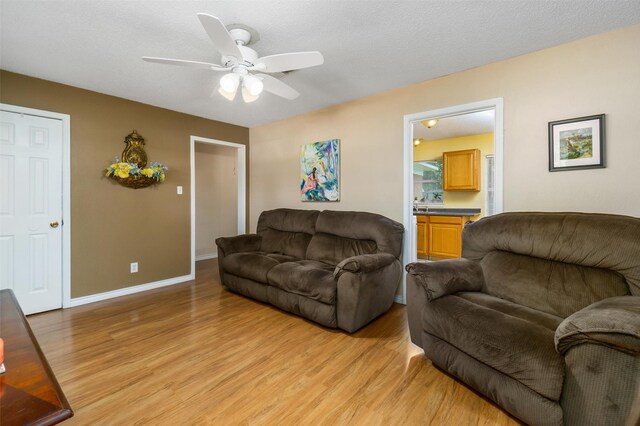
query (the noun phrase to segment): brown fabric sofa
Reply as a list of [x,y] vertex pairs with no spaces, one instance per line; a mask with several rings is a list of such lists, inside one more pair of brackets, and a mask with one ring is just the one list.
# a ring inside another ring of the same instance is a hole
[[348,332],[354,332],[391,308],[402,273],[401,254],[404,229],[402,225],[385,217],[373,213],[280,209],[263,212],[259,217],[256,234],[217,239],[219,268],[222,285],[235,292],[265,302],[328,327],[340,328]]
[[408,264],[407,294],[409,327],[412,341],[423,348],[426,356],[435,364],[494,401],[514,416],[532,425],[624,425],[630,413],[640,381],[640,218],[613,215],[570,213],[506,213],[485,218],[466,226],[463,232],[463,258],[438,262]]

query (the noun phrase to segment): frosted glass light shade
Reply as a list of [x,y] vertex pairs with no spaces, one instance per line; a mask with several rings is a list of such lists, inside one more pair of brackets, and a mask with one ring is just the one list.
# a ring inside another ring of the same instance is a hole
[[231,93],[233,92],[234,94],[238,87],[240,82],[240,75],[233,73],[228,73],[221,77],[220,82],[220,87],[225,91]]
[[249,103],[253,102],[258,99],[259,95],[252,95],[247,88],[243,85],[242,90],[242,96],[245,103]]
[[427,128],[431,128],[435,126],[438,122],[440,120],[436,119],[429,119],[431,120],[426,120],[422,121],[422,124]]
[[231,101],[233,101],[236,95],[237,91],[237,90],[232,91],[234,92],[228,92],[224,90],[222,86],[220,86],[218,90],[218,91],[222,96]]
[[258,96],[263,90],[264,86],[262,80],[252,75],[248,75],[244,77],[243,87],[247,89],[249,93],[253,96]]

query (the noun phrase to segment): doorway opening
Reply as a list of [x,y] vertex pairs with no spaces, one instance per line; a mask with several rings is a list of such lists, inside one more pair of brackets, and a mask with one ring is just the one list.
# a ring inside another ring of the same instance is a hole
[[195,277],[195,261],[218,257],[214,239],[223,236],[239,235],[246,233],[246,145],[193,136],[190,143],[191,165],[191,274]]
[[[452,107],[406,115],[404,119],[404,177],[403,222],[405,229],[403,264],[417,261],[419,249],[422,257],[449,258],[459,256],[461,245],[460,234],[466,220],[476,220],[481,217],[502,212],[503,203],[503,99],[498,98]],[[406,304],[406,273],[402,282],[402,301]],[[418,232],[424,232],[425,238],[418,240]],[[437,217],[431,224],[429,217]],[[420,217],[423,223],[417,222]]]

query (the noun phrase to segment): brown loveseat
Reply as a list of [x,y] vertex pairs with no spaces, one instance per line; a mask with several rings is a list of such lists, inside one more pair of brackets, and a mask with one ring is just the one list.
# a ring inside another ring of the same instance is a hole
[[640,218],[613,215],[570,213],[506,213],[482,219],[466,226],[463,232],[463,258],[449,261],[410,264],[407,290],[409,326],[412,341],[423,348],[426,356],[437,365],[494,401],[519,419],[534,425],[623,425],[630,412],[640,380]]
[[402,273],[402,266],[400,260],[404,229],[402,224],[373,213],[280,209],[262,212],[258,221],[256,234],[217,239],[219,268],[221,280],[224,286],[237,293],[268,303],[326,326],[354,332],[391,308]]

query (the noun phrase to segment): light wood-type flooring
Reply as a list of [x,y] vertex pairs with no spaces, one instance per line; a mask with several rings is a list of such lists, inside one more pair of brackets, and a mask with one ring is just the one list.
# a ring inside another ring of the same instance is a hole
[[404,305],[395,305],[388,313],[354,334],[327,329],[269,306],[231,293],[220,287],[216,259],[198,262],[195,281],[88,305],[31,316],[29,321],[75,413],[65,425],[140,425],[244,424],[409,425],[514,425],[519,423],[494,405],[433,366],[409,340]]

